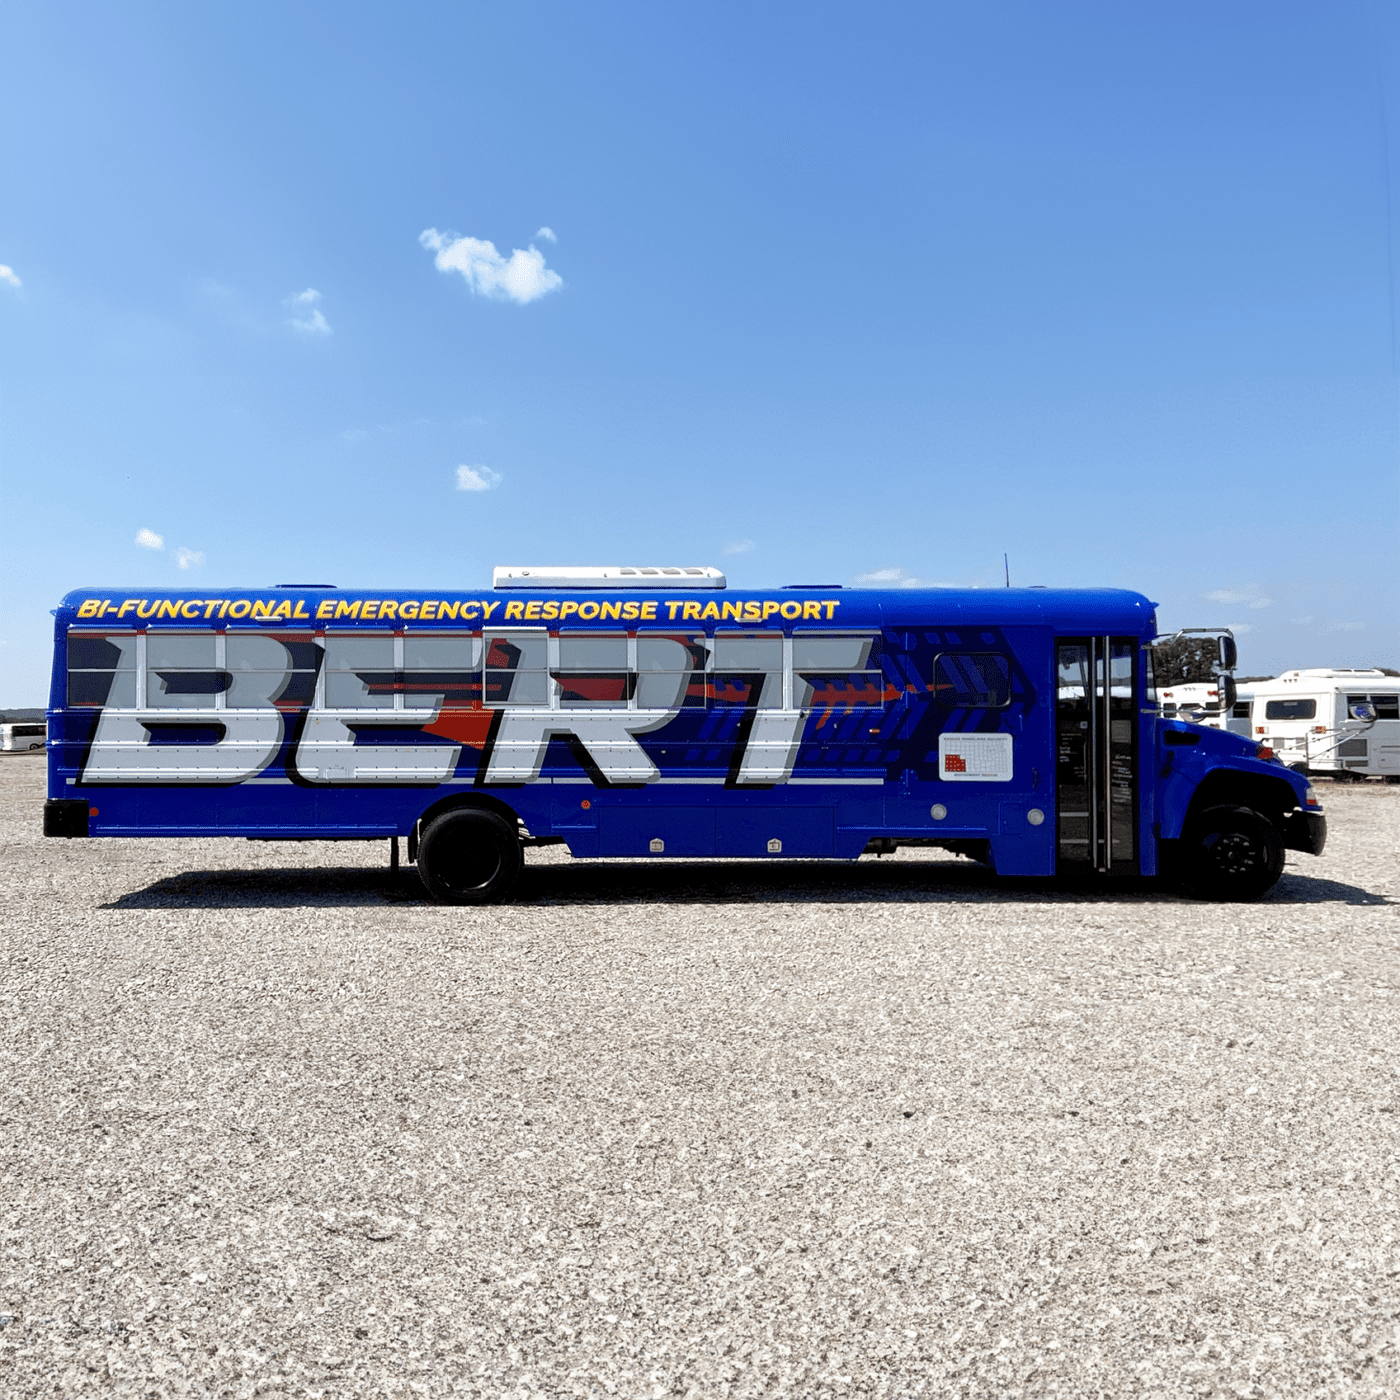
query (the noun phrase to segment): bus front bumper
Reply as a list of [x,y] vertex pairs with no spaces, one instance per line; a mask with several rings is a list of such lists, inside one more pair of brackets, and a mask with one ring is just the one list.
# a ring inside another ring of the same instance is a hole
[[1325,815],[1319,811],[1296,810],[1285,816],[1283,823],[1283,844],[1288,849],[1297,850],[1321,857],[1326,844],[1327,828]]

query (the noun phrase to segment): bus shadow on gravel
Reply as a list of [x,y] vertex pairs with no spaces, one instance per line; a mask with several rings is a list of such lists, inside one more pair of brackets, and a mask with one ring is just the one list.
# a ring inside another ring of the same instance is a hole
[[[844,866],[808,864],[783,867],[763,862],[673,865],[581,862],[526,867],[508,900],[497,908],[573,905],[812,903],[993,903],[1198,904],[1178,891],[1150,880],[1034,879],[999,877],[983,866],[961,861],[864,863]],[[413,872],[359,867],[200,871],[164,878],[101,907],[118,910],[325,907],[345,908],[407,904],[436,908]],[[1287,872],[1260,903],[1268,906],[1326,904],[1373,906],[1397,903],[1386,894],[1337,881]]]

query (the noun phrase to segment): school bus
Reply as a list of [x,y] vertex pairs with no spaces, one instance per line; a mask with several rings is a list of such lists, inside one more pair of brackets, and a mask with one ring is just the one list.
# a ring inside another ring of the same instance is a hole
[[[929,845],[973,857],[1008,877],[1092,872],[1104,878],[1167,877],[1208,899],[1257,899],[1279,879],[1285,848],[1321,854],[1327,825],[1314,790],[1252,739],[1164,717],[1153,696],[1154,603],[1120,589],[856,589],[825,585],[731,591],[717,569],[502,568],[483,591],[363,590],[301,585],[218,593],[88,588],[69,593],[56,612],[45,833],[64,837],[174,836],[378,840],[404,838],[428,893],[442,901],[478,904],[507,896],[530,846],[562,842],[575,857],[849,859]],[[1230,692],[1233,642],[1219,638],[1219,684]]]

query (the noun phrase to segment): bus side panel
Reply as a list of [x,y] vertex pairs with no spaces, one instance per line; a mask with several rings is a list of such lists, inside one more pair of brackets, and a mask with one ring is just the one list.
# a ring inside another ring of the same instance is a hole
[[[578,854],[597,854],[610,845],[599,818],[605,813],[667,808],[697,812],[697,830],[676,837],[682,846],[713,844],[714,853],[855,857],[873,836],[988,840],[999,869],[1010,874],[1051,874],[1055,850],[1053,637],[1047,626],[962,626],[963,609],[943,606],[940,626],[880,627],[879,685],[856,678],[837,702],[806,717],[792,772],[771,786],[735,784],[742,715],[716,707],[687,710],[638,741],[661,770],[661,781],[633,789],[597,783],[566,743],[551,744],[539,780],[518,786],[476,787],[481,752],[464,746],[453,781],[440,785],[360,784],[311,785],[298,777],[293,753],[304,713],[284,709],[284,732],[275,757],[248,779],[220,786],[196,783],[74,784],[100,712],[66,708],[65,626],[57,626],[51,705],[50,793],[56,797],[84,797],[96,808],[92,834],[370,837],[404,833],[438,800],[487,792],[516,810],[533,835],[561,835]],[[945,653],[1003,654],[1009,660],[1009,704],[984,708],[950,703],[934,692],[934,662]],[[1012,770],[1006,781],[953,781],[939,772],[942,734],[1011,736]],[[871,625],[863,621],[845,629],[862,633]],[[663,855],[676,853],[663,835]]]
[[[909,629],[903,633],[900,657],[905,685],[898,754],[885,789],[883,822],[886,835],[941,840],[989,840],[995,869],[1007,875],[1042,876],[1055,873],[1054,644],[1049,627]],[[937,658],[970,654],[1005,656],[1009,663],[1009,703],[996,709],[949,703],[944,687],[934,690]],[[1012,771],[1007,781],[954,781],[939,771],[940,735],[1009,734],[1012,741]]]

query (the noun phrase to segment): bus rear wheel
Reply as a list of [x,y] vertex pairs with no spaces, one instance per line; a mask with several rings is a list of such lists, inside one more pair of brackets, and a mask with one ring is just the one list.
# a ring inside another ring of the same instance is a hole
[[1284,851],[1278,832],[1268,820],[1252,810],[1244,807],[1215,807],[1204,812],[1195,822],[1181,849],[1181,879],[1188,892],[1200,898],[1228,902],[1245,902],[1257,900],[1276,883],[1283,871]]
[[439,902],[462,905],[494,903],[504,899],[524,866],[522,848],[515,830],[497,813],[478,809],[460,809],[441,814],[426,827],[418,843],[417,862],[420,878],[430,896]]

